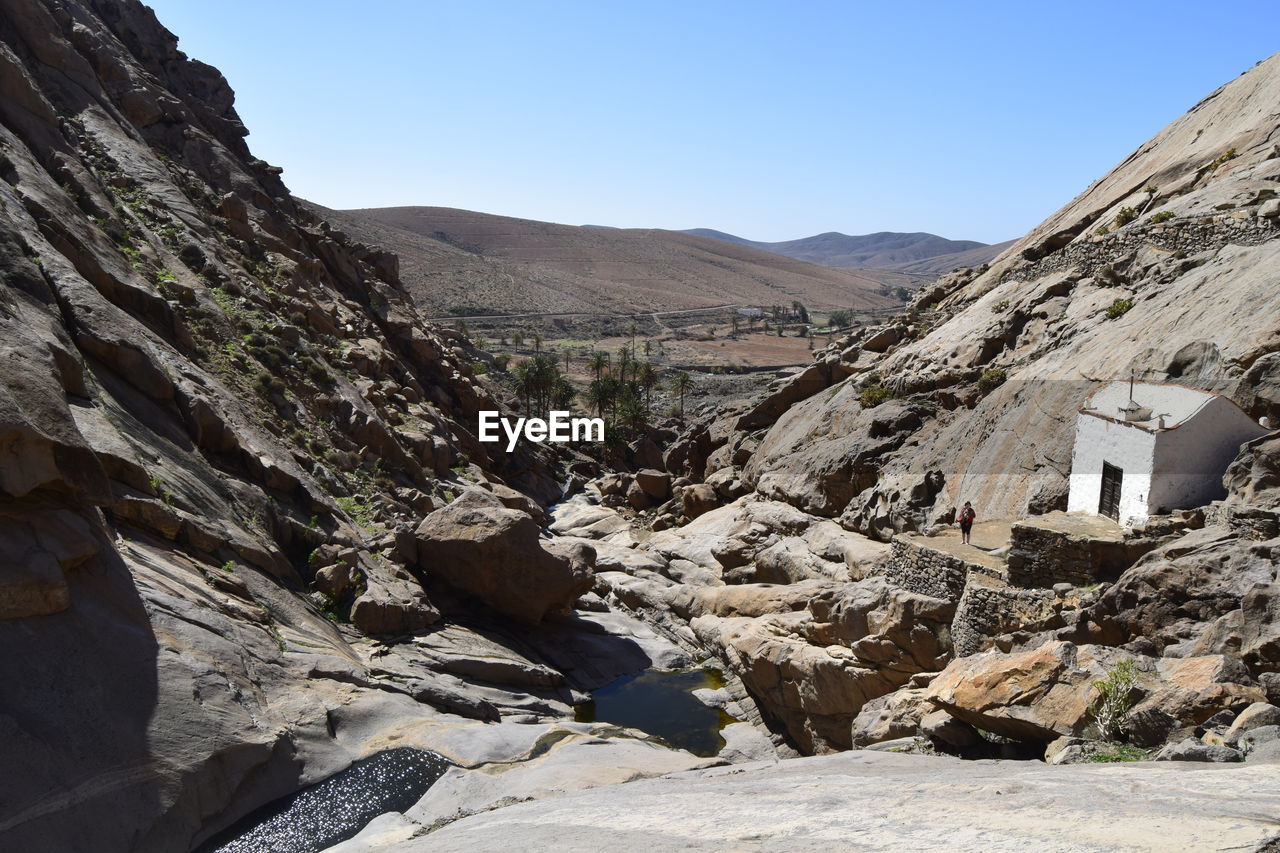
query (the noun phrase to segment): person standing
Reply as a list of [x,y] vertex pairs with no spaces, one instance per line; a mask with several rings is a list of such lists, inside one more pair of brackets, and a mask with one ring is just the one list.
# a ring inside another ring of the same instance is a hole
[[962,535],[962,544],[970,544],[970,535],[973,523],[976,517],[976,513],[970,502],[966,501],[958,516],[958,520]]

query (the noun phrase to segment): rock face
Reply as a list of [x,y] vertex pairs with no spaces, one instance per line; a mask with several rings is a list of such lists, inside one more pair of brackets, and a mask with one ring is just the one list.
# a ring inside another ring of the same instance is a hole
[[[134,0],[5,0],[0,3],[0,580],[0,718],[5,720],[5,758],[0,779],[0,848],[73,849],[185,851],[248,811],[341,769],[386,727],[447,716],[557,718],[569,713],[568,701],[531,708],[530,694],[479,686],[387,649],[410,645],[413,635],[472,613],[467,605],[431,599],[417,576],[412,527],[461,488],[455,466],[517,506],[537,540],[536,504],[559,496],[547,450],[488,451],[474,440],[476,410],[503,408],[488,384],[472,375],[470,345],[426,324],[400,282],[394,256],[351,239],[291,198],[276,169],[250,155],[229,85],[218,71],[183,54],[149,9]],[[560,607],[590,581],[588,556],[535,549],[536,575],[566,578],[520,612]]]
[[733,842],[735,850],[774,850],[780,837],[788,850],[815,851],[849,848],[851,838],[872,849],[955,849],[1012,852],[1030,849],[1117,849],[1155,851],[1166,849],[1172,836],[1183,850],[1257,849],[1276,832],[1272,816],[1280,810],[1273,767],[1228,766],[1202,769],[1149,765],[1048,767],[1038,762],[974,762],[873,752],[856,752],[747,768],[710,769],[572,793],[546,800],[518,804],[464,818],[422,838],[358,848],[369,853],[491,850],[498,846],[573,851],[643,848],[658,839],[665,848],[701,851],[724,851],[726,827],[744,837]]
[[495,496],[477,489],[468,489],[452,503],[427,515],[417,530],[419,568],[429,577],[438,578],[459,590],[479,598],[498,611],[529,624],[535,624],[550,612],[566,612],[578,598],[591,588],[595,553],[589,544],[560,544],[549,550],[540,542],[538,525],[527,513],[506,508]]
[[[683,471],[700,480],[724,464],[710,461],[745,446],[749,430],[758,449],[738,465],[748,486],[813,513],[836,517],[847,527],[884,540],[902,530],[923,530],[969,499],[986,519],[1063,509],[1076,410],[1100,379],[1114,378],[1117,364],[1129,365],[1142,378],[1195,385],[1226,393],[1254,417],[1279,416],[1280,341],[1270,320],[1280,309],[1267,275],[1280,253],[1280,222],[1269,212],[1280,163],[1274,155],[1275,115],[1270,108],[1280,91],[1280,56],[1273,56],[1203,100],[989,265],[951,273],[921,291],[903,315],[879,327],[858,330],[815,354],[815,363],[785,386],[693,430],[678,446],[700,449]],[[1232,477],[1254,502],[1270,501],[1275,485],[1274,448],[1264,439]],[[1205,337],[1204,328],[1231,329],[1229,336]],[[1110,318],[1106,312],[1116,303],[1130,308]]]

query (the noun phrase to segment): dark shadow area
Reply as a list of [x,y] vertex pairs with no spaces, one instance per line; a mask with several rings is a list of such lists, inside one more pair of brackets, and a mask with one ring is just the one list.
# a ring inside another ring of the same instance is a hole
[[157,668],[158,642],[128,568],[99,529],[100,552],[85,563],[66,570],[71,607],[58,613],[0,621],[0,744],[0,849],[18,851],[121,851],[137,849],[138,830],[155,822],[163,808],[147,732],[158,698]]

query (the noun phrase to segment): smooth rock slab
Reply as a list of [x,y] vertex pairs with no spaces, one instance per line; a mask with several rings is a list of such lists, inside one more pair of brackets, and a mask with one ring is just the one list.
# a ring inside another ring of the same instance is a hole
[[567,794],[550,800],[516,805],[465,818],[427,836],[402,843],[366,848],[389,853],[447,853],[504,849],[573,851],[636,850],[830,851],[834,850],[1135,851],[1251,849],[1280,832],[1280,767],[1239,765],[1047,766],[1038,762],[966,761],[865,751],[689,773]]

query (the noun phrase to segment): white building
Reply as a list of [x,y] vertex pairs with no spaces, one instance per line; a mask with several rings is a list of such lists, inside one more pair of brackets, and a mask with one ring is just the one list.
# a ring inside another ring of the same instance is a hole
[[1078,412],[1067,510],[1104,514],[1128,526],[1144,523],[1148,516],[1201,506],[1224,496],[1223,474],[1244,443],[1268,432],[1225,396],[1177,384],[1115,381],[1094,392]]

